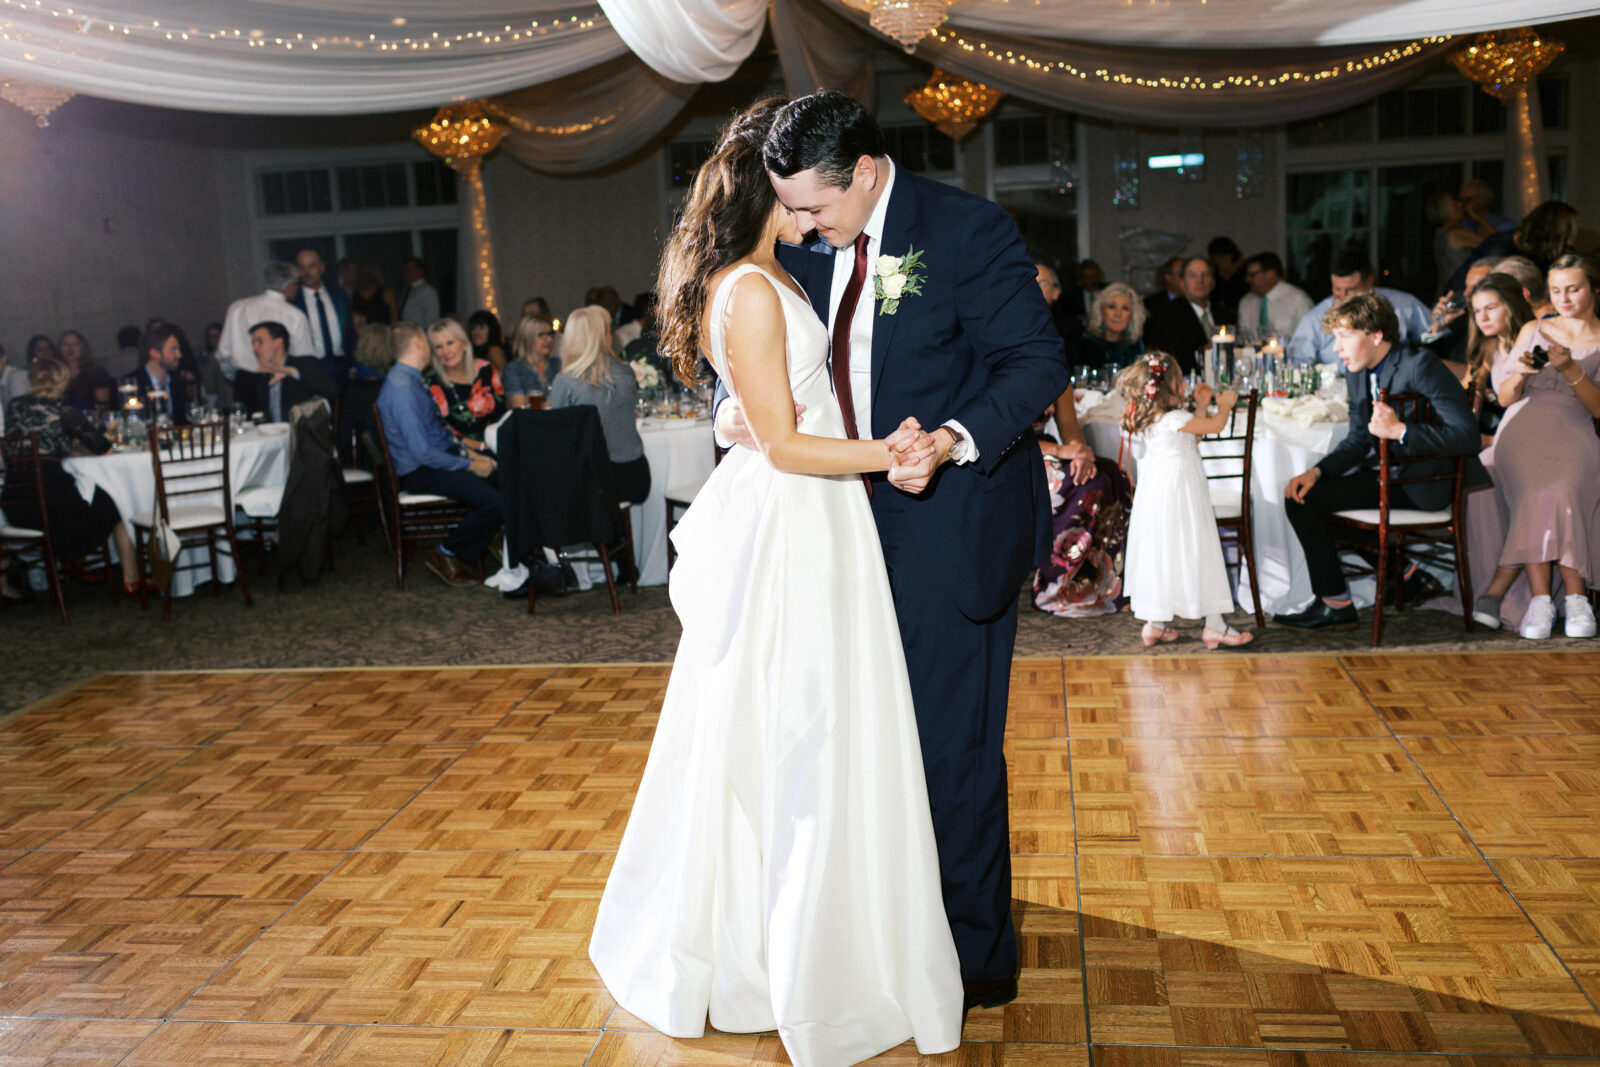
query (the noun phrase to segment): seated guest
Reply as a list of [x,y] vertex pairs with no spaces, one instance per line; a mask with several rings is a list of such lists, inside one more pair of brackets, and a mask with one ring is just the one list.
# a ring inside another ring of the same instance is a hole
[[1181,298],[1168,303],[1164,309],[1150,318],[1145,333],[1145,340],[1149,349],[1169,352],[1186,375],[1200,368],[1200,356],[1208,350],[1219,323],[1212,306],[1211,299],[1215,282],[1211,261],[1202,255],[1185,260],[1180,273]]
[[1564,632],[1568,638],[1594,638],[1597,624],[1587,596],[1600,560],[1600,444],[1592,421],[1600,416],[1600,322],[1596,309],[1596,293],[1600,291],[1600,267],[1589,257],[1571,254],[1556,259],[1547,281],[1559,317],[1525,323],[1511,351],[1496,364],[1491,377],[1506,411],[1493,445],[1495,492],[1508,526],[1495,577],[1475,606],[1474,617],[1498,626],[1499,604],[1520,569],[1526,573],[1532,597],[1519,627],[1522,638],[1548,639],[1557,613],[1552,597],[1551,569],[1558,565],[1564,588]]
[[560,363],[551,357],[555,336],[553,325],[547,316],[531,312],[523,315],[517,324],[512,349],[512,358],[502,377],[508,404],[512,409],[529,407],[536,397],[541,401],[548,395],[551,380],[560,371]]
[[1217,236],[1208,243],[1207,253],[1212,265],[1215,279],[1214,304],[1213,312],[1219,323],[1234,325],[1238,322],[1238,308],[1243,297],[1249,290],[1247,279],[1243,273],[1242,252],[1236,243],[1228,236]]
[[[1122,591],[1121,574],[1132,496],[1132,486],[1113,460],[1096,457],[1087,444],[1076,416],[1073,390],[1069,387],[1045,414],[1053,413],[1061,440],[1058,444],[1045,432],[1036,433],[1043,454],[1052,511],[1052,537],[1049,558],[1041,563],[1034,579],[1033,602],[1037,609],[1062,617],[1074,618],[1116,613]],[[1130,287],[1115,282],[1107,289],[1122,288],[1142,317],[1143,307]],[[1097,307],[1106,301],[1104,290],[1094,301]]]
[[1242,343],[1259,344],[1270,338],[1286,339],[1291,337],[1296,327],[1313,306],[1313,302],[1303,290],[1283,280],[1283,263],[1277,254],[1269,251],[1256,254],[1245,261],[1243,277],[1249,291],[1242,296],[1238,308],[1238,338]]
[[54,342],[46,335],[40,334],[29,337],[24,350],[26,354],[25,367],[30,366],[34,360],[43,359],[58,359],[58,353]]
[[[12,399],[6,410],[5,427],[9,434],[35,434],[40,455],[47,458],[40,465],[46,507],[50,513],[52,548],[62,560],[75,560],[103,546],[108,536],[113,539],[120,560],[124,592],[139,593],[137,559],[132,542],[115,504],[104,490],[96,487],[92,501],[85,501],[72,476],[62,468],[60,461],[72,455],[105,454],[112,443],[89,423],[81,411],[63,400],[72,378],[68,367],[58,359],[39,359],[28,369],[29,393]],[[43,529],[36,491],[23,479],[11,479],[0,496],[0,506],[11,523],[26,528]]]
[[428,328],[427,335],[432,347],[431,366],[425,378],[442,416],[456,435],[474,442],[481,442],[486,427],[500,418],[506,410],[501,375],[490,362],[473,358],[471,342],[465,330],[453,319],[439,319]]
[[634,304],[635,321],[640,327],[639,334],[619,351],[619,358],[630,364],[642,359],[648,364],[655,367],[665,383],[673,378],[671,361],[662,357],[659,350],[660,338],[655,309],[656,301],[654,293],[640,293]]
[[1286,348],[1286,356],[1290,362],[1303,366],[1318,363],[1332,363],[1339,358],[1332,335],[1324,327],[1325,316],[1336,304],[1352,295],[1373,293],[1384,298],[1397,316],[1399,332],[1390,343],[1417,345],[1432,326],[1428,309],[1414,296],[1394,289],[1373,286],[1374,268],[1363,253],[1346,251],[1335,257],[1330,269],[1332,295],[1314,306],[1299,322]]
[[1146,309],[1131,287],[1120,282],[1102,287],[1091,306],[1081,342],[1077,347],[1074,366],[1094,366],[1121,369],[1146,351],[1142,336],[1146,323]]
[[143,336],[138,327],[129,325],[119,328],[116,335],[118,350],[116,361],[108,368],[114,378],[124,377],[142,362],[139,351],[139,344]]
[[10,365],[4,345],[0,343],[0,413],[2,413],[12,399],[25,395],[29,392],[28,371],[23,367]]
[[111,397],[115,384],[108,372],[94,362],[87,339],[78,330],[68,330],[61,335],[57,345],[61,360],[73,375],[67,396],[68,401],[81,410],[108,410],[111,406]]
[[394,363],[389,324],[382,322],[371,322],[361,329],[355,352],[356,365],[350,374],[353,381],[382,381]]
[[1182,295],[1182,272],[1188,257],[1182,256],[1174,256],[1165,261],[1159,273],[1161,287],[1142,297],[1149,317],[1153,318],[1162,312],[1169,304],[1180,299]]
[[[1432,309],[1429,332],[1419,338],[1420,343],[1440,357],[1451,371],[1459,377],[1465,374],[1468,357],[1467,335],[1471,317],[1468,297],[1446,291],[1436,302]],[[1467,272],[1465,294],[1469,294],[1491,273],[1492,261],[1485,260],[1473,265]]]
[[188,396],[184,380],[176,373],[182,359],[182,345],[177,327],[164,324],[156,327],[145,335],[140,344],[143,364],[125,379],[137,386],[137,394],[149,419],[154,419],[155,413],[151,406],[149,394],[153,391],[163,391],[167,393],[171,419],[176,424],[187,424]]
[[1542,319],[1557,314],[1551,301],[1546,279],[1546,274],[1529,259],[1522,256],[1510,256],[1497,261],[1491,261],[1491,272],[1509,275],[1517,280],[1531,309],[1533,318]]
[[353,327],[359,332],[365,325],[376,323],[390,324],[397,318],[394,292],[386,286],[381,270],[375,260],[365,259],[356,263],[353,287],[348,288],[350,309]]
[[452,587],[479,584],[473,568],[502,524],[501,500],[495,477],[496,461],[454,435],[440,415],[431,392],[423,381],[423,373],[432,366],[432,351],[426,334],[415,324],[403,321],[393,325],[391,337],[396,362],[385,379],[378,401],[395,474],[408,492],[443,496],[467,505],[471,511],[427,558],[428,569]]
[[1042,260],[1034,260],[1037,283],[1050,311],[1052,322],[1061,338],[1070,364],[1077,363],[1077,348],[1082,331],[1082,315],[1073,313],[1071,302],[1064,298],[1064,289],[1055,270]]
[[598,410],[607,445],[607,453],[613,464],[619,500],[640,504],[649,493],[650,473],[635,418],[638,385],[633,370],[612,355],[609,316],[603,307],[589,306],[571,311],[565,328],[565,356],[563,368],[551,384],[548,406],[552,409],[592,404]]
[[[1433,354],[1395,341],[1400,329],[1393,307],[1380,294],[1359,292],[1340,301],[1326,314],[1325,327],[1334,334],[1337,353],[1347,369],[1349,428],[1346,438],[1314,467],[1290,480],[1285,487],[1287,516],[1304,551],[1316,599],[1309,608],[1296,614],[1275,616],[1280,624],[1302,629],[1353,628],[1358,619],[1341,569],[1329,519],[1335,512],[1376,507],[1379,502],[1377,438],[1390,440],[1390,455],[1402,475],[1424,476],[1451,471],[1454,460],[1438,459],[1405,463],[1408,453],[1468,455],[1465,484],[1469,487],[1485,483],[1488,477],[1477,457],[1480,441],[1467,394]],[[1391,506],[1432,510],[1450,506],[1451,483],[1443,481],[1391,487]],[[1393,393],[1421,393],[1433,408],[1428,422],[1404,423],[1391,406],[1378,400],[1380,389]],[[1403,576],[1407,602],[1419,596],[1430,580],[1414,563]]]
[[1451,365],[1452,373],[1460,373],[1463,386],[1479,405],[1479,427],[1485,448],[1490,444],[1505,412],[1491,378],[1492,372],[1497,364],[1505,362],[1522,329],[1534,316],[1516,280],[1508,275],[1495,273],[1489,275],[1475,286],[1469,298],[1471,315],[1464,352],[1466,358],[1464,370],[1459,372]]
[[507,362],[503,331],[498,317],[491,311],[480,309],[469,317],[466,328],[471,344],[474,359],[491,363],[496,371],[504,372]]
[[287,422],[291,411],[296,405],[319,397],[331,406],[338,395],[338,386],[325,368],[324,360],[315,356],[288,356],[289,332],[282,324],[270,321],[257,324],[250,329],[252,352],[260,369],[256,372],[240,370],[233,382],[236,401],[245,405],[247,411],[266,413],[269,423]]

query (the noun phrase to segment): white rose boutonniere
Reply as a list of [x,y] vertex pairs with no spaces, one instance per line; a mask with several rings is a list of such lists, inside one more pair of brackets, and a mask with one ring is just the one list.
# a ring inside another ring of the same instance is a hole
[[920,294],[923,277],[922,270],[921,253],[910,247],[903,257],[880,255],[874,265],[874,296],[879,300],[878,314],[891,315],[896,313],[903,298]]
[[642,358],[630,364],[637,382],[642,388],[656,388],[660,383],[660,376],[658,370]]

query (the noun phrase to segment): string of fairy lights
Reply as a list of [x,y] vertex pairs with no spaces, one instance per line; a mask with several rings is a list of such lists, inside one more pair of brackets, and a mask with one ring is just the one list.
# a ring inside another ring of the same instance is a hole
[[1308,70],[1286,70],[1273,74],[1248,73],[1219,76],[1184,75],[1180,76],[1147,76],[1104,68],[1086,68],[1061,59],[1037,59],[1024,52],[999,47],[964,35],[959,31],[936,29],[929,35],[936,41],[1008,66],[1023,66],[1039,74],[1058,75],[1086,80],[1093,78],[1106,83],[1158,89],[1198,91],[1226,91],[1240,89],[1266,89],[1294,83],[1315,83],[1349,74],[1369,72],[1412,57],[1429,48],[1450,41],[1450,35],[1436,35],[1389,47],[1379,52]]
[[[382,33],[330,35],[310,30],[270,30],[246,26],[200,26],[153,19],[125,21],[72,7],[48,5],[42,0],[0,0],[0,10],[55,21],[60,29],[87,37],[109,40],[133,38],[175,41],[207,41],[256,48],[306,49],[314,52],[329,49],[373,50],[383,52],[448,50],[455,46],[519,44],[556,34],[591,30],[610,25],[598,8],[579,14],[513,22],[458,32],[436,31],[413,34],[397,32],[409,22],[404,16],[387,18]],[[0,22],[0,40],[23,40],[44,43],[25,28]]]

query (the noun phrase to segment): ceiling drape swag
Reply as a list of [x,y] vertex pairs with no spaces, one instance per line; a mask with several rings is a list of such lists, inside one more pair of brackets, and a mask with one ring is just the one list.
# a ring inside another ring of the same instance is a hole
[[874,44],[858,28],[813,0],[772,0],[770,18],[773,35],[788,94],[795,97],[826,89],[843,91],[869,106],[874,106],[875,75]]
[[631,50],[657,72],[674,81],[691,84],[726,80],[749,55],[760,37],[767,15],[769,0],[598,0],[613,28]]

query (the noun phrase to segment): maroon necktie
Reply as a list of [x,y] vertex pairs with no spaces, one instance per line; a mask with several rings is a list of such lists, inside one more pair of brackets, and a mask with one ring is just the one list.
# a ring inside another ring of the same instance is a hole
[[840,405],[847,436],[851,439],[859,439],[852,394],[850,376],[850,338],[852,321],[867,274],[868,252],[868,235],[863,231],[855,241],[855,257],[853,271],[837,310],[833,330],[831,354],[831,374],[836,397]]

